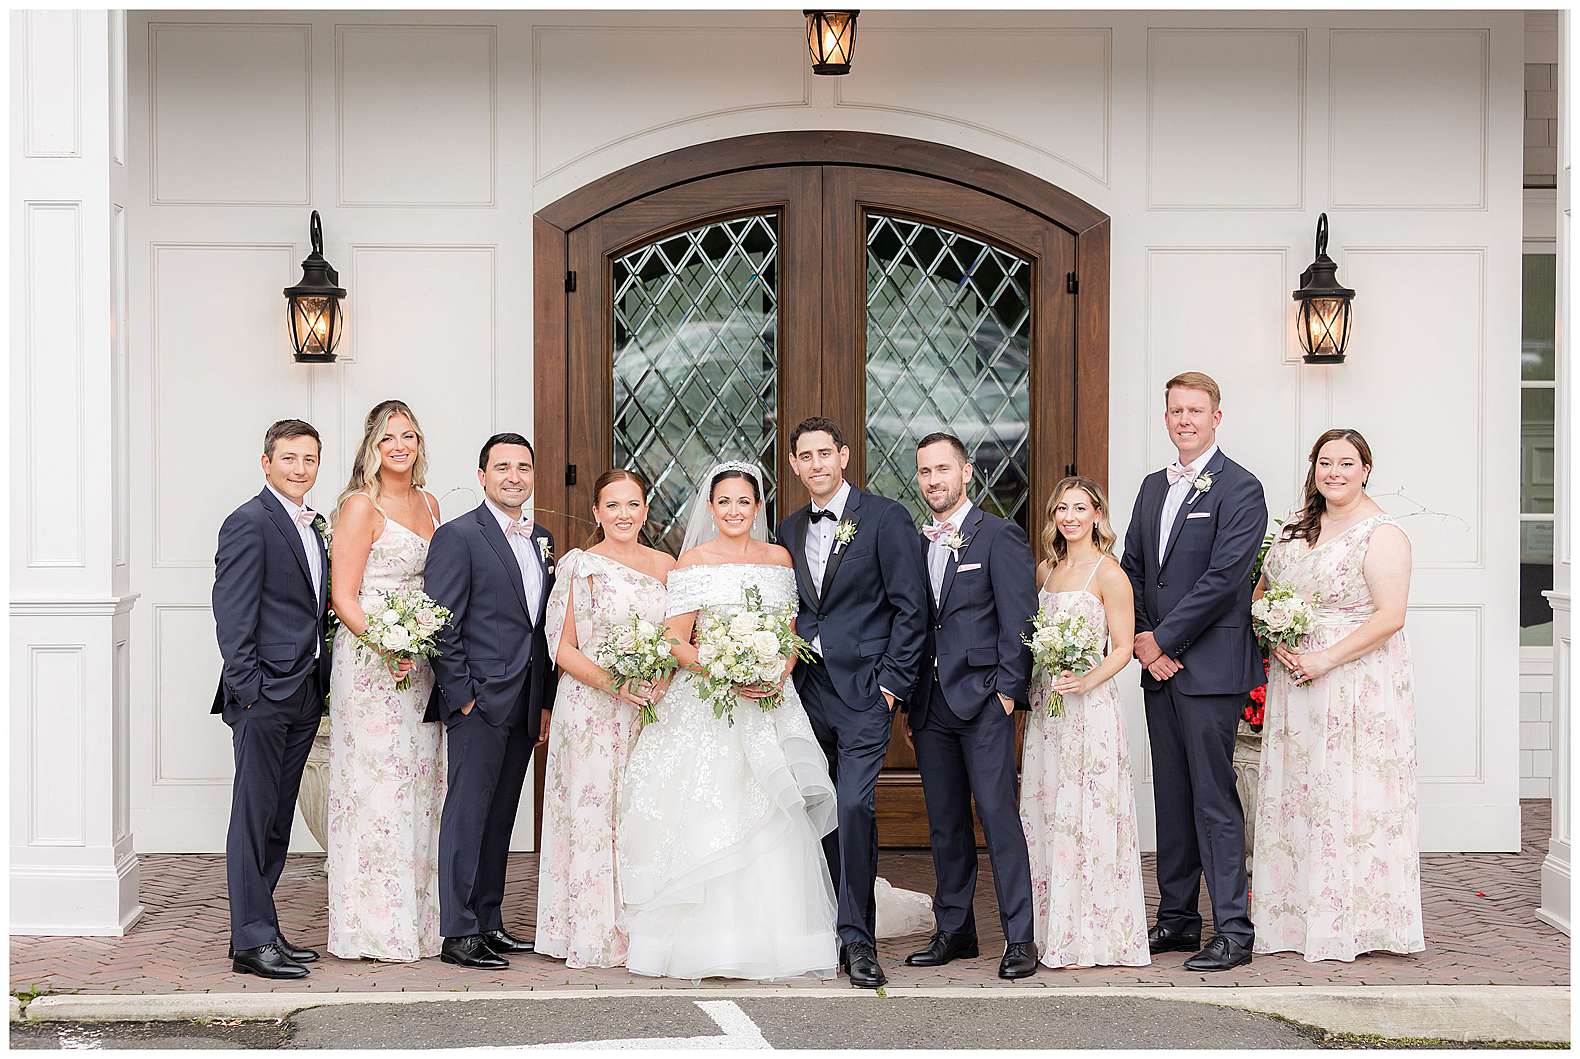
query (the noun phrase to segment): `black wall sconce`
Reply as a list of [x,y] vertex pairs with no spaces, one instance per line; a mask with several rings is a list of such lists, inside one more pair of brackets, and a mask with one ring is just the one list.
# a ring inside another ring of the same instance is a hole
[[805,10],[808,44],[812,59],[814,75],[842,75],[849,74],[855,48],[858,10],[836,11],[819,11]]
[[1296,328],[1299,340],[1305,352],[1304,361],[1311,364],[1341,364],[1351,331],[1352,303],[1356,292],[1340,285],[1336,277],[1336,263],[1327,255],[1328,219],[1324,212],[1319,217],[1316,233],[1316,259],[1301,275],[1301,287],[1291,295],[1298,303]]
[[298,284],[284,289],[288,308],[288,322],[295,360],[302,363],[333,363],[336,359],[334,351],[342,337],[344,328],[343,301],[347,293],[339,284],[338,273],[323,257],[323,241],[320,214],[315,210],[311,212],[310,227],[311,253],[302,263],[303,275]]

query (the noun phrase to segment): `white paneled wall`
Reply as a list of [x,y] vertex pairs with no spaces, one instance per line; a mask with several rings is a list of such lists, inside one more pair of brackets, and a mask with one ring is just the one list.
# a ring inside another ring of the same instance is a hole
[[[229,797],[225,730],[205,713],[218,665],[207,608],[214,531],[226,511],[258,488],[255,447],[270,420],[304,414],[325,434],[325,467],[311,500],[326,508],[341,488],[365,409],[387,396],[412,402],[432,442],[432,485],[450,517],[475,503],[474,450],[493,429],[532,429],[531,214],[586,182],[673,148],[758,131],[825,128],[889,133],[950,144],[1018,166],[1083,198],[1113,216],[1110,490],[1124,513],[1143,475],[1170,456],[1158,413],[1162,381],[1181,368],[1206,368],[1226,385],[1224,448],[1261,475],[1275,513],[1295,502],[1310,441],[1330,424],[1360,427],[1378,452],[1374,489],[1414,539],[1418,564],[1409,629],[1418,662],[1423,838],[1427,849],[1517,849],[1521,773],[1516,604],[1517,379],[1507,350],[1518,348],[1523,31],[1519,12],[866,12],[854,72],[843,79],[810,76],[797,13],[179,12],[134,14],[129,32],[130,548],[140,603],[131,624],[133,823],[140,849],[219,849]],[[308,208],[323,211],[327,253],[349,290],[350,326],[340,365],[301,367],[288,358],[280,291],[305,253]],[[1341,278],[1359,291],[1350,362],[1334,369],[1304,366],[1293,338],[1291,293],[1311,255],[1316,216],[1326,209]],[[1132,746],[1145,758],[1139,691],[1124,677]],[[1138,798],[1150,839],[1151,795],[1144,764]],[[71,136],[54,125],[39,147],[69,148]],[[71,558],[73,542],[48,537],[50,556]],[[70,225],[69,215],[39,214],[39,224]]]

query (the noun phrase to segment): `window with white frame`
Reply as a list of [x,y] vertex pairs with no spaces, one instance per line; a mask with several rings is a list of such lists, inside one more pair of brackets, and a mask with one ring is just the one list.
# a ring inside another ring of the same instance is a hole
[[1555,351],[1556,254],[1552,243],[1527,243],[1523,258],[1520,433],[1521,445],[1520,517],[1520,642],[1522,646],[1549,646],[1552,642],[1552,613],[1542,592],[1553,588],[1556,390]]

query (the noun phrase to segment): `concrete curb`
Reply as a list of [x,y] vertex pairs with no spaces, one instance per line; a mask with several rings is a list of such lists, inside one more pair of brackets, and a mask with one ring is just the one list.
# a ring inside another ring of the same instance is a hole
[[[1390,1038],[1426,1038],[1465,1042],[1519,1041],[1568,1043],[1570,1039],[1570,988],[1566,986],[1356,986],[1348,987],[1128,987],[1046,988],[1033,991],[972,988],[895,988],[886,991],[886,998],[1000,999],[1008,1003],[1081,997],[1142,997],[1155,1000],[1207,1003],[1276,1015],[1329,1032]],[[300,992],[131,995],[45,995],[32,1000],[26,1011],[27,1021],[147,1021],[213,1019],[282,1020],[301,1010],[323,1006],[492,1001],[539,1002],[620,997],[813,998],[854,1002],[882,1002],[872,993],[844,988],[713,988],[406,992],[393,993],[345,992],[322,994]]]

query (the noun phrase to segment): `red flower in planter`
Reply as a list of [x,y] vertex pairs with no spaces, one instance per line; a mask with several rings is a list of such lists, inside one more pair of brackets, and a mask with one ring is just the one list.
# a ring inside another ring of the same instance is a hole
[[[1256,732],[1260,732],[1264,724],[1266,696],[1266,683],[1250,691],[1243,707],[1242,716],[1246,724]],[[1269,658],[1263,657],[1264,675],[1269,671]]]

